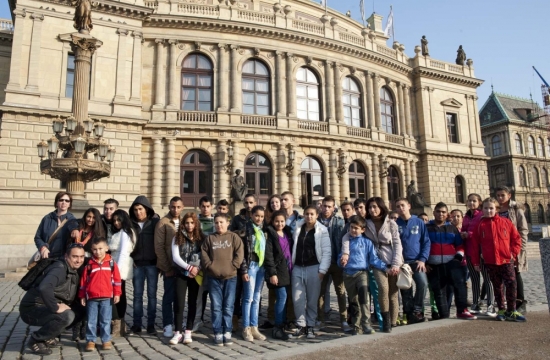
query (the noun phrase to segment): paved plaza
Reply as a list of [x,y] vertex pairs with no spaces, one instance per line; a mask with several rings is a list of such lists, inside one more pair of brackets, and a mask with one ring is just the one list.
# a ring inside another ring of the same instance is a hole
[[[169,345],[169,339],[162,337],[161,298],[163,281],[159,281],[158,304],[156,321],[157,335],[149,335],[144,331],[139,335],[131,335],[125,338],[114,338],[114,349],[110,351],[97,350],[89,353],[84,352],[85,341],[71,342],[69,332],[62,334],[62,346],[54,350],[53,354],[42,358],[46,360],[53,359],[81,359],[85,360],[98,359],[110,360],[114,359],[203,359],[286,358],[294,353],[313,352],[320,349],[320,344],[324,347],[334,344],[334,346],[347,344],[352,339],[338,340],[350,337],[340,331],[338,318],[336,298],[333,291],[331,298],[331,306],[333,310],[330,314],[326,331],[319,331],[315,340],[298,339],[284,342],[272,339],[270,330],[266,331],[267,341],[244,342],[240,336],[240,331],[234,334],[234,345],[230,347],[218,347],[213,345],[211,326],[209,321],[193,336],[193,343],[189,345]],[[18,304],[24,293],[18,286],[16,281],[0,281],[0,359],[39,359],[40,357],[26,352],[25,347],[29,335],[34,329],[21,321],[18,311]],[[529,272],[524,274],[525,290],[526,297],[530,302],[529,306],[547,303],[540,259],[529,259]],[[126,320],[131,326],[132,300],[132,287],[128,286],[129,305]],[[260,321],[260,325],[265,320],[267,295],[267,290],[264,285],[264,298]],[[405,327],[405,329],[422,329],[423,324]],[[209,307],[204,317],[210,321]]]

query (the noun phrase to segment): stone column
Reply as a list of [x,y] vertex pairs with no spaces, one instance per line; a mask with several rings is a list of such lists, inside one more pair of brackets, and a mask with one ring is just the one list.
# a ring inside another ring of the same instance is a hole
[[181,79],[178,75],[177,60],[177,47],[178,41],[174,39],[170,39],[168,42],[170,46],[170,52],[169,75],[169,83],[170,87],[169,100],[169,104],[166,108],[175,109],[180,109],[180,94],[179,87],[181,83]]
[[135,31],[133,33],[134,40],[133,49],[132,69],[131,92],[130,101],[135,102],[141,102],[141,78],[142,48],[143,33]]
[[411,176],[411,180],[414,180],[418,187],[417,170],[416,165],[416,161],[414,160],[410,160]]
[[476,96],[471,96],[471,99],[473,104],[473,108],[474,126],[476,130],[476,143],[478,144],[482,144],[481,130],[480,127],[477,103],[478,97]]
[[414,137],[414,135],[412,129],[411,113],[410,92],[410,87],[406,85],[403,85],[404,93],[404,108],[406,124],[406,132],[410,137]]
[[300,162],[296,160],[294,167],[292,170],[290,179],[289,180],[289,185],[290,189],[294,196],[295,200],[295,205],[299,207],[301,199],[302,194],[301,189],[301,177],[300,175],[301,171],[300,166]]
[[338,203],[339,191],[339,186],[338,182],[339,182],[337,171],[338,167],[338,154],[335,148],[331,147],[329,151],[329,165],[327,170],[329,171],[330,189],[330,195],[334,196]]
[[327,111],[326,120],[327,122],[331,122],[335,120],[335,114],[334,83],[334,77],[333,70],[334,62],[330,61],[325,61],[326,83],[325,91],[326,93],[326,113]]
[[397,88],[398,101],[399,121],[399,133],[404,136],[407,134],[406,131],[406,122],[404,114],[404,103],[403,88],[401,82],[396,82]]
[[287,88],[287,95],[288,93],[287,102],[287,109],[289,117],[296,117],[297,113],[296,96],[296,83],[295,78],[293,72],[293,61],[294,55],[291,53],[286,53],[287,58],[286,58]]
[[379,169],[378,156],[375,154],[371,154],[372,166],[371,174],[372,176],[372,184],[371,189],[372,187],[373,196],[378,197],[380,196],[380,184]]
[[349,173],[348,169],[349,165],[347,163],[346,165],[347,169],[344,173],[340,175],[340,203],[347,199],[349,200],[350,195],[349,184]]
[[275,54],[277,81],[277,107],[279,116],[287,116],[286,91],[286,75],[284,58],[284,53],[276,50]]
[[218,73],[219,105],[219,111],[229,111],[229,76],[227,49],[227,45],[219,43],[218,46],[219,62],[218,69]]
[[234,45],[230,45],[231,55],[231,66],[230,70],[231,86],[231,97],[230,112],[239,112],[241,107],[239,101],[241,97],[241,82],[238,75],[238,52],[239,46]]
[[542,238],[539,242],[539,249],[540,253],[543,272],[544,281],[549,310],[550,312],[550,238]]
[[365,71],[366,86],[367,90],[366,92],[367,110],[368,128],[371,129],[375,126],[375,113],[373,95],[373,83],[372,72]]
[[218,200],[225,199],[229,201],[229,176],[226,170],[224,161],[227,161],[227,157],[226,150],[227,148],[225,140],[218,140],[218,159],[217,164],[214,168],[218,175],[219,182],[215,188],[218,191],[214,195]]
[[[405,190],[409,183],[410,185],[411,177],[411,164],[409,160],[405,158],[404,163],[404,167],[405,185]],[[406,194],[406,190],[403,194],[404,197]]]
[[[28,77],[27,84],[25,90],[33,91],[37,92],[39,90],[38,86],[40,63],[43,60],[40,58],[41,44],[41,33],[42,23],[45,17],[41,14],[35,13],[30,16],[33,21],[33,26],[31,40],[30,54],[28,71]],[[23,45],[20,42],[18,45],[19,46]]]
[[[380,196],[387,202],[388,197],[388,193],[387,176],[383,176],[385,177],[379,177],[379,179],[381,187],[381,194]],[[382,164],[385,159],[385,155],[379,155],[379,163]],[[387,169],[382,168],[381,171],[382,173],[387,172]]]
[[125,101],[127,97],[126,74],[126,45],[128,30],[119,28],[116,32],[119,36],[118,42],[117,59],[116,84],[115,96],[114,100],[118,100]]
[[12,44],[16,44],[19,46],[18,48],[14,47],[11,50],[10,72],[9,79],[9,83],[6,89],[11,90],[20,90],[21,86],[21,67],[22,55],[23,47],[21,46],[25,30],[25,21],[26,13],[25,9],[21,10],[17,9],[13,11],[15,23],[14,29],[13,38]]
[[170,204],[170,199],[174,196],[180,196],[179,191],[177,191],[176,180],[175,157],[175,138],[167,138],[166,154],[165,158],[165,162],[166,172],[165,171],[166,184],[165,193],[166,197],[165,204]]
[[165,102],[165,83],[164,60],[164,39],[156,39],[155,42],[157,45],[156,61],[155,68],[155,101],[154,108],[164,108]]
[[334,68],[334,81],[335,113],[336,122],[340,123],[344,123],[343,115],[343,111],[342,98],[343,94],[342,83],[340,75],[340,64],[335,63]]
[[370,75],[373,79],[373,87],[374,103],[374,107],[375,125],[378,130],[380,130],[382,126],[381,125],[380,98],[380,92],[379,83],[380,79],[379,75],[375,74]]
[[158,211],[162,205],[161,202],[162,176],[162,158],[163,154],[162,147],[162,139],[156,137],[153,141],[153,158],[152,167],[153,167],[151,187],[151,205]]

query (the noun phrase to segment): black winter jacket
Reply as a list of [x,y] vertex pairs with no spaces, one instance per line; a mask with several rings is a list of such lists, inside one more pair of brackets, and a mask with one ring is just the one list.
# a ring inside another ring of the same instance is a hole
[[[253,261],[252,257],[254,253],[254,249],[252,247],[253,242],[254,238],[254,230],[252,221],[247,221],[245,228],[245,235],[242,239],[244,247],[244,258],[239,270],[239,275],[243,275],[248,273],[248,268],[251,261]],[[265,228],[261,230],[265,232]],[[267,242],[267,235],[266,240]]]
[[[155,228],[159,220],[149,202],[145,196],[138,196],[133,203],[129,210],[129,214],[134,226],[137,236],[137,241],[131,256],[133,259],[136,266],[147,266],[151,265],[156,266],[157,260],[154,243],[154,238]],[[141,205],[147,209],[147,217],[142,229],[139,225],[137,219],[134,214],[133,209],[137,205]]]
[[[289,286],[291,282],[291,278],[287,263],[280,245],[278,235],[274,228],[270,224],[266,229],[267,234],[265,258],[264,263],[266,284],[269,289],[274,289],[285,286]],[[286,226],[283,230],[289,241],[289,248],[292,254],[293,244],[293,239],[290,226]],[[278,287],[270,283],[269,278],[275,275],[278,277]]]
[[245,210],[244,208],[240,210],[239,214],[233,217],[231,223],[227,229],[235,233],[240,236],[243,241],[244,239],[244,234],[245,228],[249,219],[247,215],[246,208]]
[[54,211],[43,217],[37,230],[34,239],[35,245],[39,251],[44,245],[49,249],[50,253],[49,257],[54,258],[62,258],[65,252],[66,246],[63,233],[66,232],[72,220],[76,220],[73,214],[69,212],[59,218],[62,222],[66,218],[68,221],[60,231],[56,235],[55,239],[52,240],[51,244],[48,243],[50,237],[58,227],[57,217],[57,213]]

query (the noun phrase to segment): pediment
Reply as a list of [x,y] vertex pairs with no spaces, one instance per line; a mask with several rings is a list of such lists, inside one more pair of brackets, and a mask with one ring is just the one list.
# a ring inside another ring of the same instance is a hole
[[461,103],[457,100],[453,98],[450,98],[441,102],[441,105],[446,106],[454,107],[458,108],[462,107],[463,104]]

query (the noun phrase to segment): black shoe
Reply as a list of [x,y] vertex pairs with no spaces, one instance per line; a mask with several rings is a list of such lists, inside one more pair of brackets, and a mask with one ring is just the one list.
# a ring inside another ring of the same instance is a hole
[[131,333],[138,334],[142,332],[142,330],[141,326],[133,325],[130,329],[130,331]]
[[56,339],[57,338],[54,338],[47,340],[43,343],[45,343],[47,347],[52,348],[61,346],[61,342]]
[[264,330],[267,329],[273,329],[274,327],[274,326],[270,321],[266,320],[259,328]]
[[52,350],[47,346],[45,342],[41,342],[37,341],[31,336],[30,341],[29,339],[28,347],[34,354],[41,355],[48,355],[52,354]]
[[293,334],[292,335],[293,338],[299,338],[307,334],[307,330],[306,327],[297,326],[297,327]]
[[355,336],[362,334],[362,330],[360,328],[356,327],[354,327],[352,331],[349,332],[350,335]]
[[441,319],[441,317],[439,313],[437,312],[432,312],[432,317],[431,315],[432,320],[437,320]]
[[293,321],[288,321],[290,322],[287,322],[285,326],[285,330],[292,331],[293,331],[297,328],[297,324]]
[[79,339],[80,334],[81,324],[79,321],[78,323],[74,324],[72,328],[72,341],[78,341]]
[[147,333],[150,334],[156,334],[157,332],[154,326],[155,325],[148,325],[147,328]]
[[371,323],[373,324],[377,324],[378,322],[377,314],[375,313],[371,313],[370,320],[371,318]]
[[86,337],[87,321],[83,321],[81,322],[80,333],[80,339],[85,341]]
[[391,333],[392,330],[391,327],[390,313],[388,312],[382,312],[381,314],[383,319],[382,330],[383,332],[387,333]]
[[284,331],[284,329],[282,325],[278,326],[273,327],[272,336],[274,339],[285,340],[285,341],[290,339],[289,335]]

